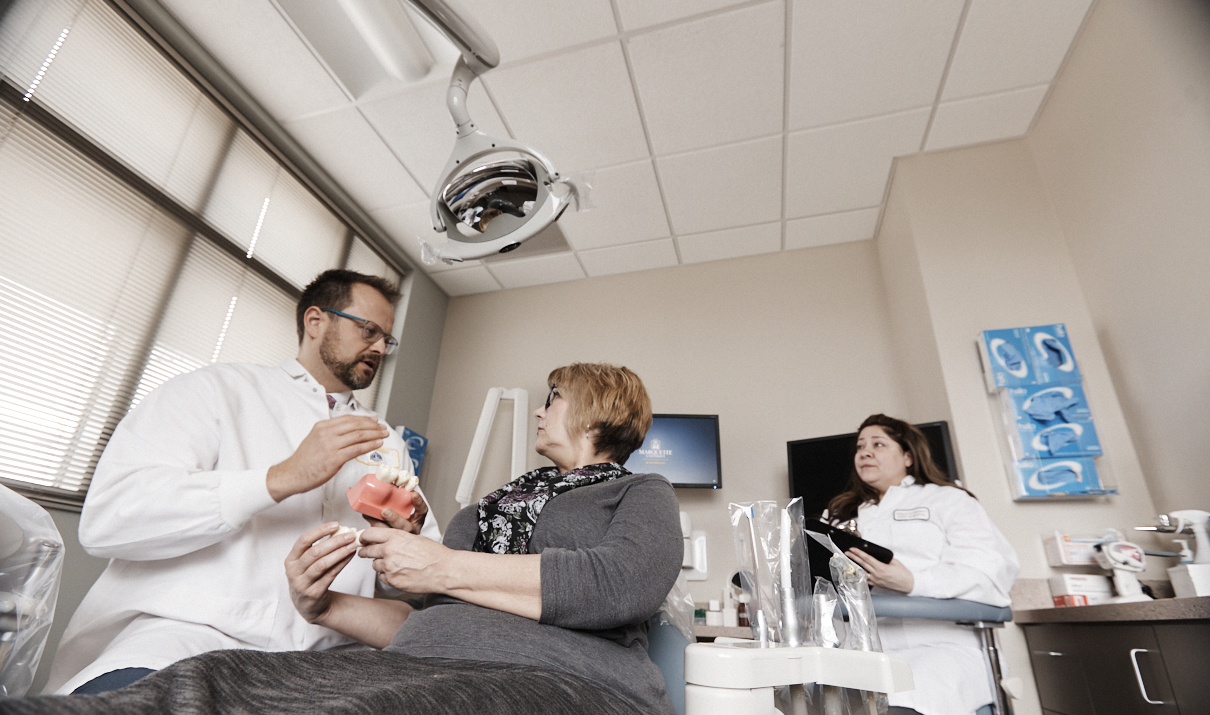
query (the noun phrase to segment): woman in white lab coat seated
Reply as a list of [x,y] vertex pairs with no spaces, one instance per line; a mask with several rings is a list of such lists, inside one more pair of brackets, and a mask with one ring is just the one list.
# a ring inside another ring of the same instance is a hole
[[[871,586],[911,596],[964,599],[1002,607],[1010,604],[1009,592],[1020,568],[1015,552],[971,493],[949,481],[933,462],[925,435],[909,423],[876,413],[862,422],[857,442],[850,488],[830,501],[826,517],[836,525],[854,521],[863,539],[891,548],[896,557],[887,565],[854,548],[846,554],[866,570]],[[993,700],[978,636],[970,628],[947,622],[917,619],[878,618],[879,633],[885,653],[906,659],[913,671],[916,690],[890,695],[891,715],[970,715]]]
[[[551,372],[546,403],[537,410],[536,451],[555,464],[527,473],[453,516],[442,544],[394,528],[365,529],[358,544],[333,523],[314,528],[301,536],[284,562],[293,602],[308,623],[329,627],[374,648],[350,652],[266,652],[226,650],[182,660],[127,687],[100,695],[0,701],[0,713],[291,713],[366,712],[417,715],[564,715],[672,715],[674,711],[659,670],[647,656],[647,621],[660,607],[678,575],[683,554],[677,501],[669,481],[656,474],[632,474],[620,465],[640,446],[651,423],[651,402],[639,378],[628,369],[608,365],[574,364]],[[370,558],[381,581],[405,592],[425,594],[423,607],[388,599],[362,597],[328,590],[335,577],[354,558]]]

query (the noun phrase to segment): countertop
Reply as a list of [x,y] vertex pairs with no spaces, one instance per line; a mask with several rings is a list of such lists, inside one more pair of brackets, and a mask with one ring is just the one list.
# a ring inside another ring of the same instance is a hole
[[1193,598],[1164,598],[1145,602],[1052,608],[1015,611],[1013,621],[1018,625],[1053,623],[1114,622],[1150,621],[1210,620],[1210,596]]

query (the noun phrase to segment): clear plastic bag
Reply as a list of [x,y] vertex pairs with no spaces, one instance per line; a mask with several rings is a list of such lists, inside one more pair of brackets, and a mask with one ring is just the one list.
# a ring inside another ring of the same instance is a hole
[[[827,535],[809,532],[810,536],[833,552],[828,566],[836,586],[835,593],[848,615],[848,621],[843,642],[838,633],[837,642],[842,642],[845,649],[873,652],[882,652],[870,591],[864,570],[844,554]],[[886,715],[889,706],[886,694],[844,689],[839,697],[840,709],[835,711],[836,715]],[[833,715],[826,706],[831,702],[824,687],[824,712]],[[821,589],[820,582],[827,583],[818,578],[816,589],[817,599]]]
[[689,592],[684,572],[678,577],[656,616],[659,624],[669,624],[678,629],[685,636],[687,643],[694,643],[696,639],[693,630],[693,621],[695,606],[693,599]]
[[793,646],[814,643],[811,618],[810,574],[803,534],[803,516],[801,498],[785,501],[764,501],[729,504],[730,515],[742,586],[748,597],[748,616],[755,638],[763,643],[775,642]]
[[33,681],[54,615],[63,563],[62,539],[50,515],[39,506],[8,488],[0,486],[0,696],[20,696],[25,694]]

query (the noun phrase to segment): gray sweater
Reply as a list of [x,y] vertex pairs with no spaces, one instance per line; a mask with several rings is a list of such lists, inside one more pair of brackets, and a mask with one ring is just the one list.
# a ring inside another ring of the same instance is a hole
[[[524,664],[573,674],[601,684],[646,713],[674,713],[660,672],[647,656],[647,621],[659,608],[680,571],[683,550],[676,496],[669,482],[657,475],[634,475],[565,492],[546,504],[534,529],[528,553],[541,554],[542,615],[539,622],[442,596],[426,596],[424,608],[411,614],[387,649],[417,656]],[[475,505],[462,509],[449,523],[443,543],[452,549],[470,550],[478,529]]]

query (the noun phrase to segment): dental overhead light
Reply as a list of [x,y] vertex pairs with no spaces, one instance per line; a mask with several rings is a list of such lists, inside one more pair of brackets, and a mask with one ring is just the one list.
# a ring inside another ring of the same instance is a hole
[[458,131],[454,149],[432,193],[430,212],[434,231],[445,234],[445,240],[438,247],[422,240],[422,261],[429,266],[439,261],[454,263],[511,251],[559,218],[577,193],[575,186],[562,177],[549,159],[529,146],[509,139],[492,137],[479,130],[467,111],[467,96],[473,79],[499,64],[499,52],[488,34],[472,19],[457,12],[447,0],[409,0],[462,52],[450,80],[446,101]]

